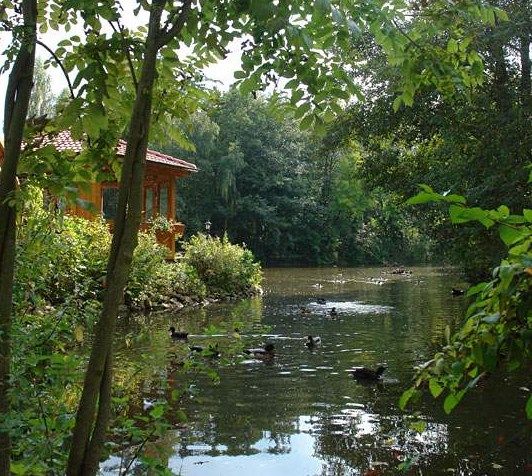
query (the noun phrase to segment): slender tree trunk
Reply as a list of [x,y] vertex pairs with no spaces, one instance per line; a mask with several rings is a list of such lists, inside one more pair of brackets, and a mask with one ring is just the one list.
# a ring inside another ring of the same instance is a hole
[[512,106],[511,96],[508,85],[509,81],[509,78],[503,45],[499,43],[499,40],[495,39],[492,44],[492,54],[495,60],[494,75],[494,95],[500,114],[505,117],[505,122],[510,113]]
[[[16,190],[16,174],[20,155],[23,132],[28,110],[32,86],[35,57],[37,9],[36,0],[22,0],[23,30],[20,40],[20,48],[18,52],[9,77],[5,101],[4,126],[5,148],[4,160],[0,174],[0,424],[7,419],[10,409],[9,391],[11,350],[11,324],[16,236],[16,208],[10,200]],[[9,475],[11,447],[11,440],[8,430],[0,427],[0,476]]]
[[532,104],[531,94],[530,59],[530,37],[532,33],[532,29],[530,26],[530,7],[527,0],[521,2],[521,8],[524,26],[519,39],[519,47],[521,59],[521,82],[519,86],[521,97],[521,104],[524,110],[526,119],[528,118],[531,112]]
[[[97,327],[77,414],[66,474],[70,476],[91,475],[96,474],[111,410],[112,368],[112,344],[119,308],[127,281],[134,250],[137,244],[138,231],[141,219],[142,203],[142,188],[150,123],[153,87],[156,77],[157,53],[162,45],[160,23],[166,0],[154,0],[151,7],[148,34],[146,39],[143,66],[138,86],[127,138],[127,146],[122,169],[119,192],[119,198],[114,227],[113,239],[107,269],[107,286],[102,311]],[[185,2],[180,15],[181,27],[190,8],[190,2]]]

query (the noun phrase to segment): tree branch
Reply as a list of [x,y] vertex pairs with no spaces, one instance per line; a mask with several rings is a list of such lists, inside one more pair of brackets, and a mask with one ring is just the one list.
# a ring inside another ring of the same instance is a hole
[[157,44],[159,48],[165,45],[174,38],[180,33],[191,9],[192,0],[184,0],[184,2],[179,15],[171,27],[167,30],[162,29],[158,36]]
[[408,35],[398,24],[395,19],[392,19],[391,21],[399,33],[401,33],[411,44],[417,48],[422,51],[425,51],[425,49]]
[[62,63],[58,57],[52,49],[50,48],[40,40],[36,40],[36,43],[42,47],[49,52],[56,62],[61,69],[64,75],[67,82],[71,97],[73,99],[75,98],[75,94],[70,79],[66,70]]

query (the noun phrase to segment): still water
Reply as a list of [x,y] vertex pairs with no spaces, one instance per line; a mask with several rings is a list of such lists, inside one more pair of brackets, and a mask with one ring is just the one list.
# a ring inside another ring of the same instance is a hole
[[[152,318],[149,335],[117,352],[120,368],[138,367],[139,408],[144,400],[162,398],[174,387],[185,385],[192,394],[175,407],[176,414],[188,416],[176,418],[173,427],[153,445],[173,473],[186,476],[359,475],[369,476],[403,474],[509,475],[532,474],[529,458],[530,430],[524,412],[528,384],[523,376],[512,382],[500,376],[471,396],[448,417],[441,408],[441,402],[427,398],[416,407],[416,415],[402,413],[397,406],[398,398],[410,382],[413,366],[428,360],[442,342],[446,325],[454,326],[466,307],[465,297],[451,297],[451,288],[461,283],[455,274],[435,268],[414,268],[411,275],[392,275],[379,268],[336,269],[287,268],[266,270],[263,297]],[[276,346],[276,358],[267,362],[242,357],[212,361],[199,357],[194,358],[204,371],[176,371],[172,363],[188,352],[188,345],[217,344],[223,355],[270,341]],[[346,371],[355,366],[373,367],[382,362],[388,366],[381,384],[357,384]],[[166,333],[169,323],[190,332],[189,343],[171,342]],[[322,346],[309,351],[304,345],[304,336],[321,336]],[[103,474],[117,474],[118,457],[112,457],[102,466]],[[335,306],[339,314],[332,319],[327,313]],[[127,379],[125,370],[118,370],[117,378]],[[207,372],[215,369],[219,380]],[[325,299],[327,304],[317,304],[317,298]],[[411,468],[401,473],[400,464]],[[139,466],[136,474],[144,474]]]

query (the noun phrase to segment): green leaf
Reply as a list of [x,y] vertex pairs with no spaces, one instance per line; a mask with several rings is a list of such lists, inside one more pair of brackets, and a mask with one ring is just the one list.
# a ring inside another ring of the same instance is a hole
[[447,51],[451,53],[455,53],[458,52],[458,44],[456,40],[454,39],[450,39],[447,45]]
[[234,76],[237,79],[243,79],[247,77],[248,75],[249,74],[244,71],[235,71]]
[[450,393],[445,399],[443,406],[444,410],[447,414],[451,413],[451,412],[461,400],[465,392],[463,390],[457,393]]
[[331,11],[331,7],[330,0],[315,0],[314,7],[318,12],[323,13],[327,13]]
[[11,462],[10,465],[10,472],[15,475],[23,475],[27,474],[30,469],[23,464],[25,463],[19,462]]
[[477,294],[485,290],[488,285],[488,283],[483,282],[469,288],[466,293],[466,296],[472,296]]
[[299,89],[295,89],[297,90],[294,90],[291,96],[290,102],[293,104],[297,104],[302,98],[304,94],[304,91]]
[[466,198],[460,195],[456,194],[452,194],[446,195],[444,193],[443,197],[444,196],[443,200],[447,202],[454,203],[466,204]]
[[435,379],[430,379],[429,382],[429,388],[431,393],[434,398],[436,398],[442,393],[443,389],[438,383]]
[[457,205],[454,204],[449,207],[449,211],[452,223],[456,224],[465,223],[471,221],[478,221],[488,228],[494,224],[493,220],[489,218],[487,211],[477,207],[470,208]]
[[532,223],[532,209],[524,209],[523,211],[523,215],[527,223]]
[[311,108],[311,104],[309,102],[305,102],[298,107],[297,108],[294,115],[296,119],[298,119],[304,116]]
[[413,205],[431,202],[437,201],[441,201],[441,196],[439,194],[432,192],[426,192],[424,191],[419,193],[413,197],[409,198],[406,203],[409,205]]
[[297,79],[292,79],[286,83],[285,88],[286,89],[292,89],[296,88],[300,85],[300,81],[296,78]]
[[402,103],[402,99],[403,100],[402,96],[399,96],[394,99],[392,107],[393,107],[393,111],[396,112],[398,111]]
[[412,387],[404,391],[399,400],[399,406],[401,410],[404,410],[409,401],[413,396],[417,390],[413,387]]
[[418,433],[422,433],[426,430],[427,426],[427,422],[422,420],[417,420],[419,421],[412,422],[409,424],[409,428]]
[[499,235],[505,244],[509,246],[517,242],[530,235],[530,231],[526,228],[520,227],[513,227],[503,224],[501,224],[499,228]]
[[309,129],[312,125],[314,121],[314,116],[310,114],[303,118],[300,124],[300,128],[303,130]]
[[527,419],[532,419],[532,395],[530,395],[527,401],[526,407],[526,411]]
[[164,411],[164,405],[156,405],[149,413],[150,416],[155,419],[158,419],[163,415]]

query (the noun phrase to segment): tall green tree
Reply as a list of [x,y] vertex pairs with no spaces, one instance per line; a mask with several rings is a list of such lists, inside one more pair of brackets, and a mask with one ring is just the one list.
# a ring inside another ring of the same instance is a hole
[[37,58],[35,64],[33,84],[28,115],[28,117],[40,117],[44,115],[51,116],[54,112],[56,99],[52,93],[51,80],[46,70],[42,59]]
[[21,151],[22,141],[31,94],[35,56],[37,20],[37,0],[23,0],[15,18],[8,18],[8,13],[5,8],[0,12],[1,20],[11,28],[14,40],[8,51],[8,61],[12,61],[5,99],[4,122],[4,133],[5,149],[0,178],[0,415],[3,423],[0,429],[0,475],[10,475],[11,438],[9,433],[11,338],[11,320],[13,304],[13,283],[15,260],[16,234],[16,202],[15,197],[17,168]]
[[[394,113],[393,109],[402,81],[399,69],[387,63],[383,50],[368,37],[353,54],[368,61],[360,74],[367,79],[366,95],[372,100],[354,106],[334,132],[335,145],[345,146],[346,139],[354,141],[362,147],[362,159],[358,167],[360,177],[371,187],[380,187],[405,199],[414,193],[418,183],[429,183],[442,191],[448,190],[468,196],[473,203],[492,208],[504,202],[514,211],[519,211],[529,200],[526,165],[530,160],[532,137],[529,133],[531,112],[529,103],[530,89],[529,52],[519,47],[530,39],[529,6],[520,1],[498,2],[508,13],[508,19],[500,11],[486,29],[474,24],[465,27],[464,35],[469,38],[466,42],[475,46],[484,62],[485,81],[478,87],[459,89],[453,93],[442,94],[430,87],[423,86],[416,92],[416,100],[411,107],[401,107]],[[439,209],[425,208],[412,211],[418,217],[417,224],[431,235],[438,246],[438,251],[465,265],[471,278],[487,272],[504,255],[504,248],[490,229],[480,233],[470,226],[455,234],[446,224],[446,215]],[[439,42],[449,50],[461,55],[464,43],[455,43],[440,37]],[[372,81],[376,74],[381,81]]]

